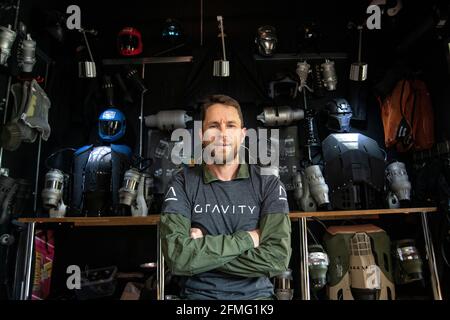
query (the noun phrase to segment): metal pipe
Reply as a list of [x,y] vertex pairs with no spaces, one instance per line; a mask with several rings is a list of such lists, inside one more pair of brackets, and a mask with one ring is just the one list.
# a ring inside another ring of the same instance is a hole
[[35,226],[35,222],[31,222],[33,223],[28,223],[27,227],[26,244],[25,254],[24,273],[24,280],[22,283],[20,300],[28,300],[31,298],[32,286],[32,272],[33,268],[32,268],[34,249],[34,240]]
[[155,64],[178,63],[190,63],[194,60],[192,56],[180,56],[176,57],[156,57],[136,58],[114,59],[106,59],[102,60],[103,65],[120,65],[151,64]]
[[363,27],[361,26],[358,27],[359,32],[359,36],[358,53],[358,62],[361,62],[362,50],[362,33]]
[[37,202],[38,196],[39,180],[40,162],[42,145],[42,141],[41,134],[39,134],[38,151],[36,163],[36,176],[35,181],[34,194],[33,211],[36,215],[37,213]]
[[227,60],[226,55],[226,51],[224,35],[224,34],[223,17],[220,17],[221,40],[222,44],[223,54],[223,60],[225,61]]
[[16,31],[18,26],[19,16],[20,6],[21,0],[17,0],[16,9],[16,11],[14,23],[14,30]]
[[[8,109],[10,93],[12,78],[10,75],[8,78],[8,81],[6,91],[5,103],[3,109],[3,116],[2,125],[4,126],[6,124],[7,118]],[[2,167],[3,155],[4,148],[2,147],[0,147],[0,168]]]
[[427,212],[422,212],[421,214],[423,233],[424,231],[424,237],[430,272],[431,282],[433,291],[433,295],[435,300],[443,300],[440,285],[439,278],[433,244],[429,229],[427,216]]
[[88,42],[87,36],[86,35],[85,30],[81,30],[80,32],[82,33],[87,47],[88,51],[91,61],[92,62],[94,62],[93,56],[91,51],[90,46]]
[[157,225],[157,280],[157,300],[164,300],[165,298],[164,292],[165,280],[164,262],[164,258],[161,247],[160,228],[159,222]]
[[[139,130],[140,134],[139,141],[139,154],[141,158],[143,155],[143,136],[144,116],[144,93],[145,92],[141,93],[140,113],[140,125]],[[145,77],[145,64],[142,64],[142,73],[141,75],[143,80]]]
[[200,0],[200,46],[203,46],[203,0]]
[[302,300],[310,300],[309,274],[308,265],[308,252],[307,229],[307,217],[303,217],[298,220],[299,226],[300,250],[300,280],[301,278],[300,286],[301,288]]

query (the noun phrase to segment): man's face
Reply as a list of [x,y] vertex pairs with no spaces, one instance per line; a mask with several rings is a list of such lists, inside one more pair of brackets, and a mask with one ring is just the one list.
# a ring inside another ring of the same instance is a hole
[[219,164],[231,163],[236,158],[239,151],[239,147],[245,137],[246,129],[242,127],[242,123],[239,117],[238,110],[234,107],[221,104],[215,104],[206,109],[205,116],[202,126],[202,131],[200,134],[202,139],[206,154],[213,156],[214,163]]

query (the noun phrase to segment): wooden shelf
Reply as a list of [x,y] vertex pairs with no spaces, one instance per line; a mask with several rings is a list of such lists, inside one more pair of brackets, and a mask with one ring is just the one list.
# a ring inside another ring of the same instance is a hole
[[159,215],[151,215],[146,217],[133,217],[129,216],[125,217],[76,217],[54,218],[22,218],[18,219],[19,222],[26,223],[68,223],[73,224],[76,226],[120,226],[143,225],[156,225],[159,223],[160,217]]
[[[76,217],[54,218],[21,218],[17,221],[24,223],[66,223],[73,224],[76,226],[120,226],[143,225],[158,225],[160,218],[160,214],[153,214],[146,217]],[[371,216],[390,214],[403,214],[427,212],[437,212],[437,207],[427,207],[423,208],[412,208],[390,209],[355,210],[349,211],[331,211],[309,212],[290,212],[290,219],[309,218],[314,217],[328,219],[359,218],[365,218]]]
[[379,209],[361,210],[339,211],[329,211],[307,212],[290,212],[290,219],[309,218],[315,217],[320,218],[334,219],[351,218],[363,218],[369,216],[379,215],[394,214],[407,214],[411,213],[432,212],[437,212],[437,207],[425,207],[421,208],[411,208],[389,209]]

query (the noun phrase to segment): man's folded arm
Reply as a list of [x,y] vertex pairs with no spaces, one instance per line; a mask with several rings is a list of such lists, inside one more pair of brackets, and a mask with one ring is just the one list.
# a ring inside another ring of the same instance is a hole
[[260,245],[256,248],[252,248],[217,269],[219,271],[234,275],[246,277],[259,277],[263,276],[272,277],[287,270],[292,252],[291,245],[291,224],[288,214],[266,214],[260,222]]
[[190,236],[191,220],[182,215],[174,213],[162,213],[161,218],[160,225],[161,245],[164,256],[170,271],[175,275],[185,275],[189,276],[200,273],[216,269],[231,261],[246,251],[254,247],[253,239],[247,231],[239,231],[231,235],[219,235],[215,236],[207,235],[201,238],[193,239]]

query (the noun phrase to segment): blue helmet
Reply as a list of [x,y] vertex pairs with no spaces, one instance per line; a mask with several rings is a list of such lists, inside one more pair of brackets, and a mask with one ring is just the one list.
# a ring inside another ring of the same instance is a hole
[[99,118],[98,132],[101,139],[106,142],[113,142],[119,139],[124,136],[126,127],[126,122],[124,114],[119,110],[114,108],[110,108],[102,112]]

